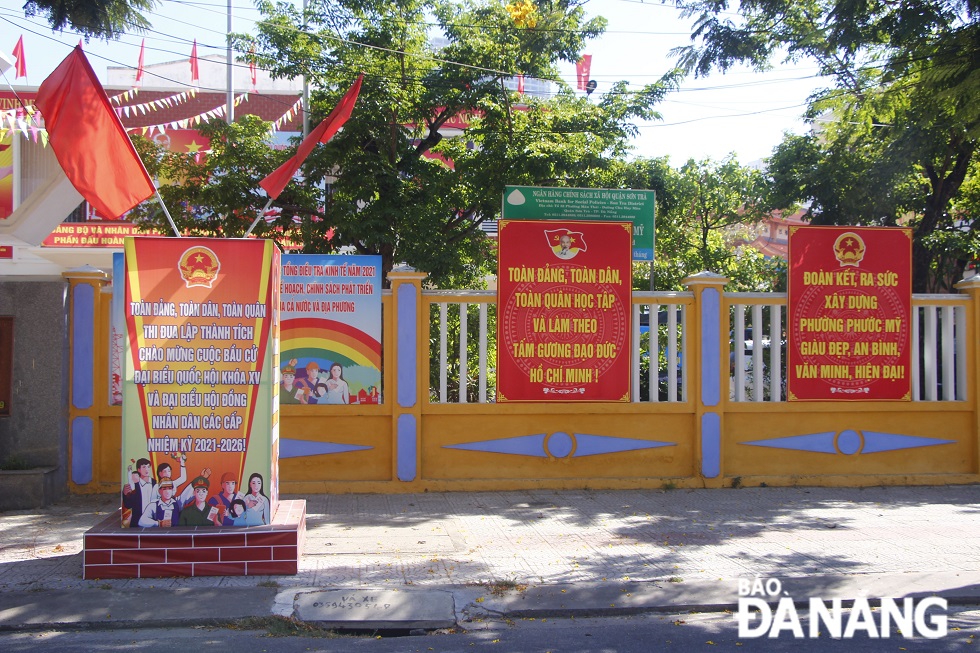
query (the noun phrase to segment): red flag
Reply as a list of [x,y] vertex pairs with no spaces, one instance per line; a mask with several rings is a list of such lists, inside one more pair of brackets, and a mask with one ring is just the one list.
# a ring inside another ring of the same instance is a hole
[[525,89],[524,84],[524,75],[520,73],[517,77],[517,92],[520,94],[524,94]]
[[362,73],[332,111],[301,143],[298,148],[296,154],[260,182],[260,186],[268,192],[269,198],[276,199],[311,152],[317,143],[325,143],[334,135],[350,116],[357,99],[363,79]]
[[196,38],[193,43],[192,51],[190,59],[191,79],[192,84],[199,81],[199,71]]
[[136,83],[141,83],[144,75],[144,60],[145,42],[144,38],[141,43],[141,49],[139,54],[138,65],[135,79]]
[[105,217],[117,218],[155,192],[154,185],[81,48],[77,46],[38,88],[35,103],[43,115],[51,146],[66,175],[82,196]]
[[249,52],[250,57],[249,60],[249,68],[251,80],[251,92],[257,92],[257,68],[255,60],[255,49],[253,45]]
[[16,58],[15,71],[15,79],[22,77],[27,77],[26,64],[23,41],[23,36],[21,35],[14,48],[12,54]]
[[576,63],[577,81],[577,88],[580,90],[587,90],[587,84],[590,78],[590,71],[592,55],[586,54]]

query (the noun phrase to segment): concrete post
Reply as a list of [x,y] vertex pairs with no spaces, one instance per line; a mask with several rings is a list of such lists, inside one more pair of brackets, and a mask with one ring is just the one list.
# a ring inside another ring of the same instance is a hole
[[98,363],[107,359],[107,344],[95,335],[103,332],[98,327],[102,314],[103,288],[108,282],[108,275],[103,271],[87,265],[66,271],[62,276],[69,282],[69,435],[68,440],[69,484],[75,492],[101,491],[97,488],[85,488],[94,482],[98,455],[99,399],[104,400],[108,378],[98,378],[97,370],[106,367]]
[[689,359],[684,371],[691,374],[689,387],[695,392],[695,430],[698,435],[695,444],[699,472],[708,487],[721,487],[723,483],[722,454],[723,412],[723,374],[727,371],[728,329],[721,326],[728,323],[727,313],[723,314],[723,290],[729,279],[721,275],[705,271],[684,279],[682,283],[694,294],[694,314],[688,324],[689,329],[693,327],[693,334],[687,341],[689,346],[694,345],[694,356]]
[[425,349],[423,344],[427,337],[422,328],[427,322],[422,314],[421,282],[428,276],[407,266],[398,266],[388,276],[391,288],[395,330],[393,360],[395,368],[393,376],[394,388],[387,395],[395,399],[392,414],[395,457],[395,474],[398,481],[411,482],[418,478],[421,429],[421,413],[422,397],[428,386],[422,376],[424,366],[420,365],[420,357]]

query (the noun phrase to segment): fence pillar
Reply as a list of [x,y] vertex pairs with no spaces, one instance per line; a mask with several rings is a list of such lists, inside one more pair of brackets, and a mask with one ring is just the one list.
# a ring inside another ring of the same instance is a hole
[[980,275],[975,275],[954,285],[956,289],[970,296],[967,324],[967,333],[958,337],[966,336],[968,360],[967,365],[967,371],[968,387],[973,399],[973,418],[977,457],[975,464],[974,472],[980,474],[980,345],[978,345],[978,333],[980,333]]
[[693,337],[687,341],[689,347],[693,345],[693,356],[688,358],[685,373],[693,373],[688,386],[694,393],[697,472],[703,477],[706,487],[721,487],[723,483],[722,455],[723,407],[723,372],[727,372],[728,315],[723,315],[723,290],[729,279],[721,275],[705,271],[684,279],[682,283],[694,294],[694,315],[687,328],[693,327]]
[[104,369],[103,361],[107,359],[107,342],[95,336],[101,333],[99,326],[103,299],[102,288],[107,284],[108,274],[88,265],[66,271],[62,276],[69,282],[69,395],[68,474],[69,486],[75,491],[98,491],[98,488],[88,489],[93,483],[97,466],[100,461],[99,450],[99,401],[103,399],[109,381],[107,377],[100,378],[99,371]]
[[428,334],[424,332],[423,325],[421,283],[428,276],[407,266],[398,266],[388,274],[392,295],[394,334],[394,364],[394,387],[388,396],[394,396],[393,425],[395,474],[399,481],[408,482],[417,480],[420,454],[422,391],[427,392],[428,384],[423,382],[421,375],[423,367],[420,363],[422,352],[427,350],[423,347],[423,338],[427,339]]

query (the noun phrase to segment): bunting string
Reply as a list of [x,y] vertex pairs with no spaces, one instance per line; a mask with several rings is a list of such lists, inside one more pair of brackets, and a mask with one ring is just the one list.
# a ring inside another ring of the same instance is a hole
[[118,105],[123,102],[127,102],[138,94],[141,89],[137,86],[122,93],[109,97],[110,103]]
[[273,134],[280,130],[284,124],[291,122],[294,118],[299,115],[302,110],[302,96],[285,113],[272,123],[270,127],[270,134]]
[[[143,136],[151,136],[157,132],[163,133],[168,129],[186,129],[194,127],[210,119],[225,117],[227,109],[225,103],[215,108],[187,118],[138,128]],[[233,103],[235,108],[244,102],[248,101],[248,93],[243,93],[235,98]]]
[[[113,109],[120,118],[147,114],[165,108],[172,108],[186,102],[196,96],[198,90],[193,88],[192,89],[163,98],[139,104],[121,106]],[[133,92],[139,89],[132,89]]]

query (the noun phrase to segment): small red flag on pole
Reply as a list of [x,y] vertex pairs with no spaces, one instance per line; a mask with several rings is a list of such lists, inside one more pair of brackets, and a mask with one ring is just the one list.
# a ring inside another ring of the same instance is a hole
[[296,154],[260,182],[260,186],[265,189],[271,199],[277,198],[304,161],[312,151],[317,143],[326,143],[349,118],[357,99],[363,79],[362,73],[332,111],[301,143],[298,148]]
[[251,92],[257,92],[257,67],[255,59],[255,49],[253,45],[249,52],[249,67],[251,82]]
[[23,41],[23,36],[21,35],[14,48],[12,54],[16,58],[15,71],[15,80],[21,77],[27,77],[26,62]]
[[81,48],[77,46],[38,88],[35,103],[44,118],[50,144],[62,168],[74,187],[103,216],[117,218],[155,193],[154,185]]
[[197,51],[196,38],[193,43],[192,51],[190,59],[191,79],[192,84],[199,82],[199,68]]
[[144,74],[144,62],[145,42],[144,38],[141,43],[141,47],[139,55],[138,64],[135,80],[136,83],[142,83],[143,78]]
[[590,78],[590,71],[592,55],[586,54],[576,63],[577,81],[577,88],[580,90],[587,90],[587,85]]
[[524,94],[525,90],[525,79],[523,74],[519,74],[517,77],[517,92],[520,94]]

